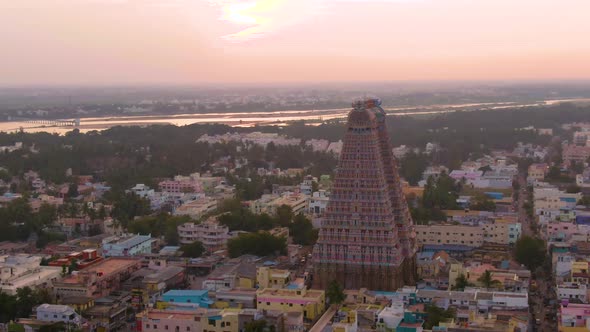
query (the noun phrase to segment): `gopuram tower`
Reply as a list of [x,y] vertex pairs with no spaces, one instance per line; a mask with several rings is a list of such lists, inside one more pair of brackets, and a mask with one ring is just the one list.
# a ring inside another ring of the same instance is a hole
[[392,149],[385,123],[385,113],[378,98],[354,101],[348,117],[344,142],[329,201],[319,234],[319,239],[313,250],[313,259],[314,271],[313,277],[314,287],[325,289],[332,280],[336,280],[347,289],[367,288],[373,290],[393,291],[404,285],[413,285],[416,279],[415,244],[415,231],[408,207],[402,192],[397,163],[392,154]]

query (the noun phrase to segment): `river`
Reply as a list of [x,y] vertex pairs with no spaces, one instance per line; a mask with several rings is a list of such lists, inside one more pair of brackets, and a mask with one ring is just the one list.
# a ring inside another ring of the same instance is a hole
[[[345,118],[350,110],[348,107],[340,109],[310,110],[294,110],[259,112],[210,113],[194,114],[160,115],[133,115],[102,117],[95,117],[81,118],[78,129],[82,132],[87,132],[95,130],[104,130],[116,126],[144,126],[156,124],[169,124],[179,126],[201,123],[221,123],[237,127],[250,127],[258,124],[275,125],[283,125],[290,121],[305,120],[318,124],[326,120]],[[529,103],[506,102],[455,104],[403,107],[384,108],[389,115],[399,116],[404,115],[416,115],[439,114],[458,111],[493,110],[553,105],[562,102],[590,102],[590,99],[581,98],[577,99],[552,99]],[[11,132],[22,130],[26,132],[45,132],[63,134],[74,129],[74,127],[66,127],[43,125],[34,123],[15,121],[0,122],[0,131]]]

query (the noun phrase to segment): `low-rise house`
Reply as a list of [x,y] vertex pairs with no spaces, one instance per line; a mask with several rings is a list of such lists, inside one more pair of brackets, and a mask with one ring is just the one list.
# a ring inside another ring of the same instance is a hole
[[257,291],[257,309],[262,310],[276,310],[284,312],[302,312],[305,319],[313,320],[324,312],[325,308],[325,294],[323,290],[292,289],[281,289],[265,288]]
[[290,270],[285,270],[275,269],[267,267],[257,267],[257,288],[284,288],[292,281],[291,274]]
[[95,299],[109,295],[113,291],[119,290],[122,283],[141,267],[141,262],[139,259],[125,258],[108,258],[101,262],[79,271],[77,271],[66,277],[53,283],[53,290],[58,300],[71,296],[78,297],[91,297]]
[[18,255],[0,257],[0,291],[11,295],[15,295],[18,288],[28,287],[33,288],[39,287],[43,288],[50,287],[55,282],[61,278],[62,267],[40,266],[42,256],[34,256],[26,254],[16,254]]
[[105,257],[116,257],[137,256],[151,253],[153,240],[150,235],[138,235],[127,234],[123,236],[112,236],[102,240],[102,252]]
[[72,308],[66,305],[42,304],[36,308],[36,318],[41,321],[48,322],[60,322],[68,324],[79,325],[81,324],[82,320],[81,316]]
[[180,303],[195,304],[202,308],[207,308],[213,304],[213,301],[209,297],[208,290],[171,290],[163,294],[162,299],[163,302],[168,302],[178,304]]

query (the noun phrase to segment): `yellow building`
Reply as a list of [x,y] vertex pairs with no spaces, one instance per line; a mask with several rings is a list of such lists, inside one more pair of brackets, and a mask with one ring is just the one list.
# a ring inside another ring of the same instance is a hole
[[358,326],[357,313],[355,310],[350,310],[346,312],[346,316],[341,320],[332,324],[332,326],[333,332],[355,332],[358,330]]
[[257,310],[276,310],[284,312],[302,312],[305,319],[313,320],[324,312],[325,308],[325,292],[321,290],[293,289],[280,289],[266,288],[257,291]]
[[258,288],[262,289],[267,288],[284,288],[288,285],[291,280],[291,275],[290,271],[286,270],[278,269],[274,269],[267,267],[259,267],[257,270],[257,282]]
[[60,304],[66,305],[72,308],[76,311],[79,312],[84,311],[88,309],[93,307],[95,303],[93,298],[89,297],[79,297],[69,296],[71,297],[66,297],[61,300]]
[[586,261],[574,261],[576,262],[572,262],[571,269],[571,281],[575,283],[579,283],[588,284],[590,278],[589,275],[589,263]]
[[483,244],[484,236],[483,230],[478,226],[455,225],[447,224],[442,224],[440,225],[416,225],[415,227],[417,240],[419,244],[426,245],[461,245],[473,247],[478,247]]
[[456,280],[462,273],[466,278],[468,277],[466,269],[464,268],[462,263],[453,263],[450,265],[449,274],[449,289],[451,289],[455,286],[456,282]]

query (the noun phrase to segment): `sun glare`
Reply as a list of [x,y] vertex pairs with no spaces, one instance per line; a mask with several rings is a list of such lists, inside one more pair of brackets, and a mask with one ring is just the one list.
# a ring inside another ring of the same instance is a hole
[[256,8],[257,4],[256,2],[251,2],[249,3],[237,3],[227,4],[223,9],[224,13],[223,18],[225,20],[233,23],[240,24],[252,25],[257,24],[257,18],[252,15],[252,10]]

